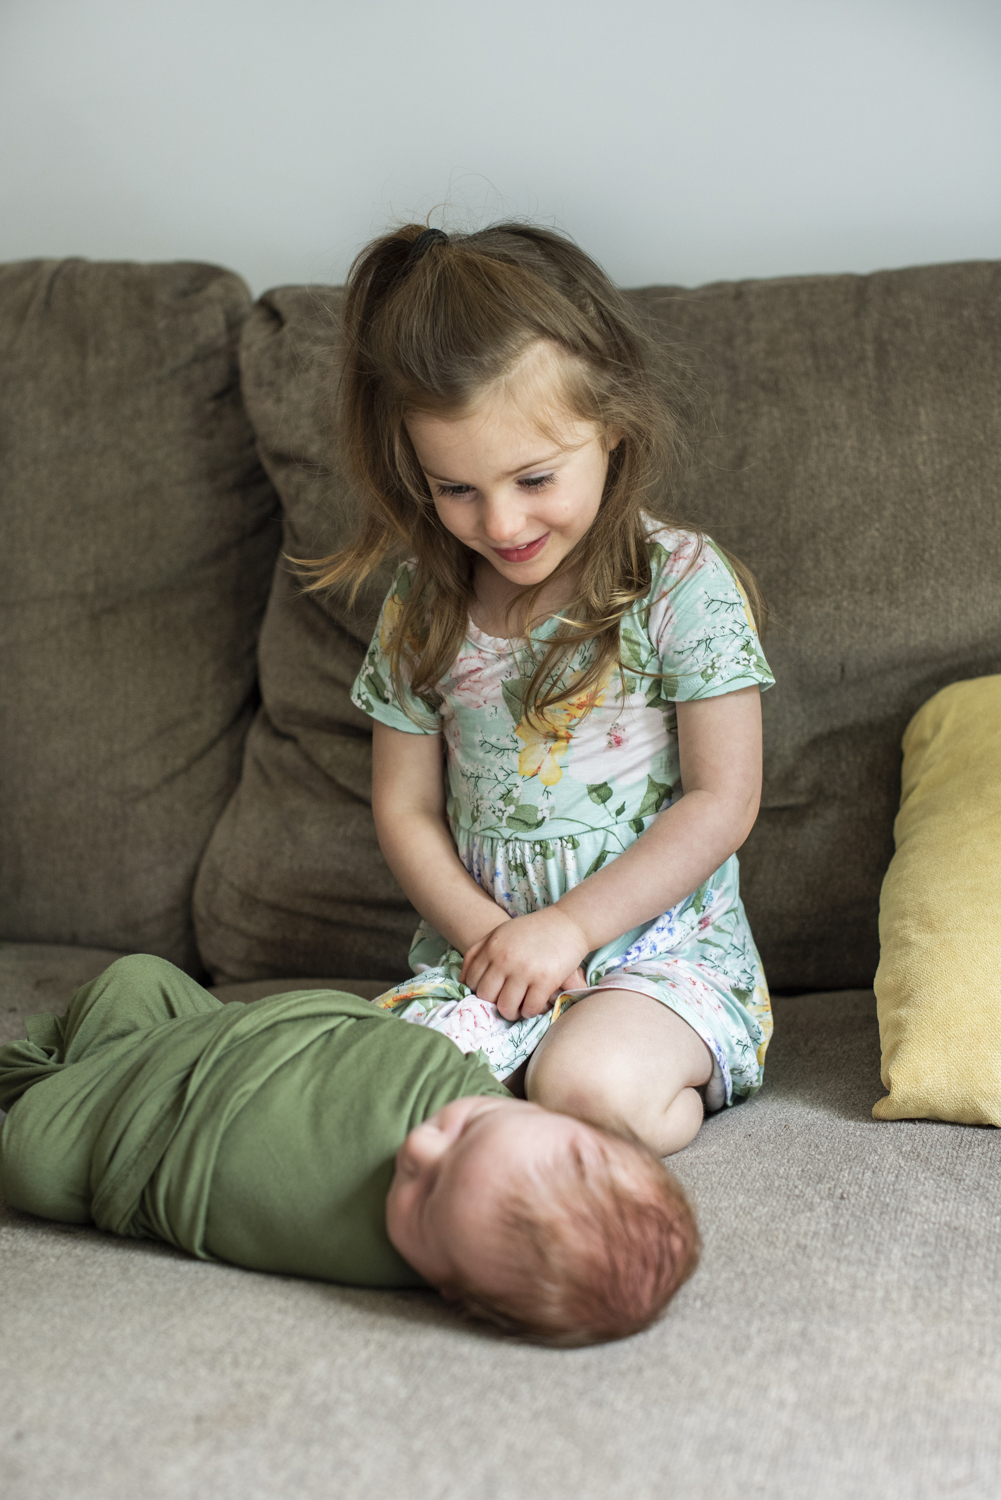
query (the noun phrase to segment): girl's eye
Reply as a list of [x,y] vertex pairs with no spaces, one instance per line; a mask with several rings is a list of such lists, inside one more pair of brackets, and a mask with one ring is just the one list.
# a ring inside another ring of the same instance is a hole
[[[529,491],[538,491],[555,482],[556,478],[555,473],[522,477],[517,482],[520,487]],[[443,498],[464,498],[474,493],[474,487],[470,485],[446,485],[437,482],[435,487],[439,496]]]

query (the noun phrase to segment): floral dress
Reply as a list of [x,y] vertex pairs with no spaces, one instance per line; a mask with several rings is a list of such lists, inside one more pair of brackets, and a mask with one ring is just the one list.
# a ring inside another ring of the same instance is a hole
[[[600,682],[547,708],[543,724],[526,717],[522,694],[534,668],[528,641],[489,637],[469,622],[467,637],[440,687],[437,712],[407,693],[405,705],[394,694],[385,652],[413,577],[413,563],[403,564],[384,603],[375,634],[352,691],[353,703],[383,724],[408,733],[441,733],[445,746],[448,820],[461,860],[473,877],[512,917],[543,909],[627,849],[663,809],[682,796],[675,704],[773,683],[742,591],[727,562],[708,540],[650,523],[651,590],[626,615],[620,628],[621,662]],[[698,890],[674,907],[587,955],[583,963],[588,988],[561,995],[549,1012],[509,1022],[459,982],[462,956],[425,921],[419,925],[409,954],[414,975],[375,1002],[407,1019],[446,1032],[465,1052],[479,1052],[502,1080],[527,1058],[564,1009],[591,992],[617,988],[648,994],[680,1015],[707,1043],[715,1062],[706,1105],[718,1108],[759,1089],[771,1022],[768,989],[739,895],[738,860],[732,855]],[[589,659],[585,645],[567,662],[562,678],[571,685]],[[532,632],[532,641],[541,644],[557,627],[552,618]]]

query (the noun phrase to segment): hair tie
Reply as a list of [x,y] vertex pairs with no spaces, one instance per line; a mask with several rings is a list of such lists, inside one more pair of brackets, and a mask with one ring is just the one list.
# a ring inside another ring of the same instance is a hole
[[439,242],[448,243],[449,238],[448,234],[438,228],[428,228],[420,233],[412,243],[407,257],[403,265],[399,279],[402,281],[431,248]]

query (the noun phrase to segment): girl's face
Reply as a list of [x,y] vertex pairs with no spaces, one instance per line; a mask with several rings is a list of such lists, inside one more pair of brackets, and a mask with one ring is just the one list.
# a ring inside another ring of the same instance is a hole
[[590,528],[597,514],[605,486],[610,452],[621,435],[606,433],[591,423],[566,420],[557,428],[558,436],[543,431],[533,414],[553,411],[553,360],[559,357],[542,343],[529,351],[511,378],[465,414],[457,417],[412,413],[405,423],[442,524],[517,590],[543,582]]

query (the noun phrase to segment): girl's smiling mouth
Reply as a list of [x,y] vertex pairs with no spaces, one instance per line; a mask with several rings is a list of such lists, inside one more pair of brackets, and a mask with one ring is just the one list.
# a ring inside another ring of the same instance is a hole
[[540,554],[551,534],[548,531],[533,541],[516,548],[505,548],[491,547],[492,551],[505,562],[514,563],[532,560]]

